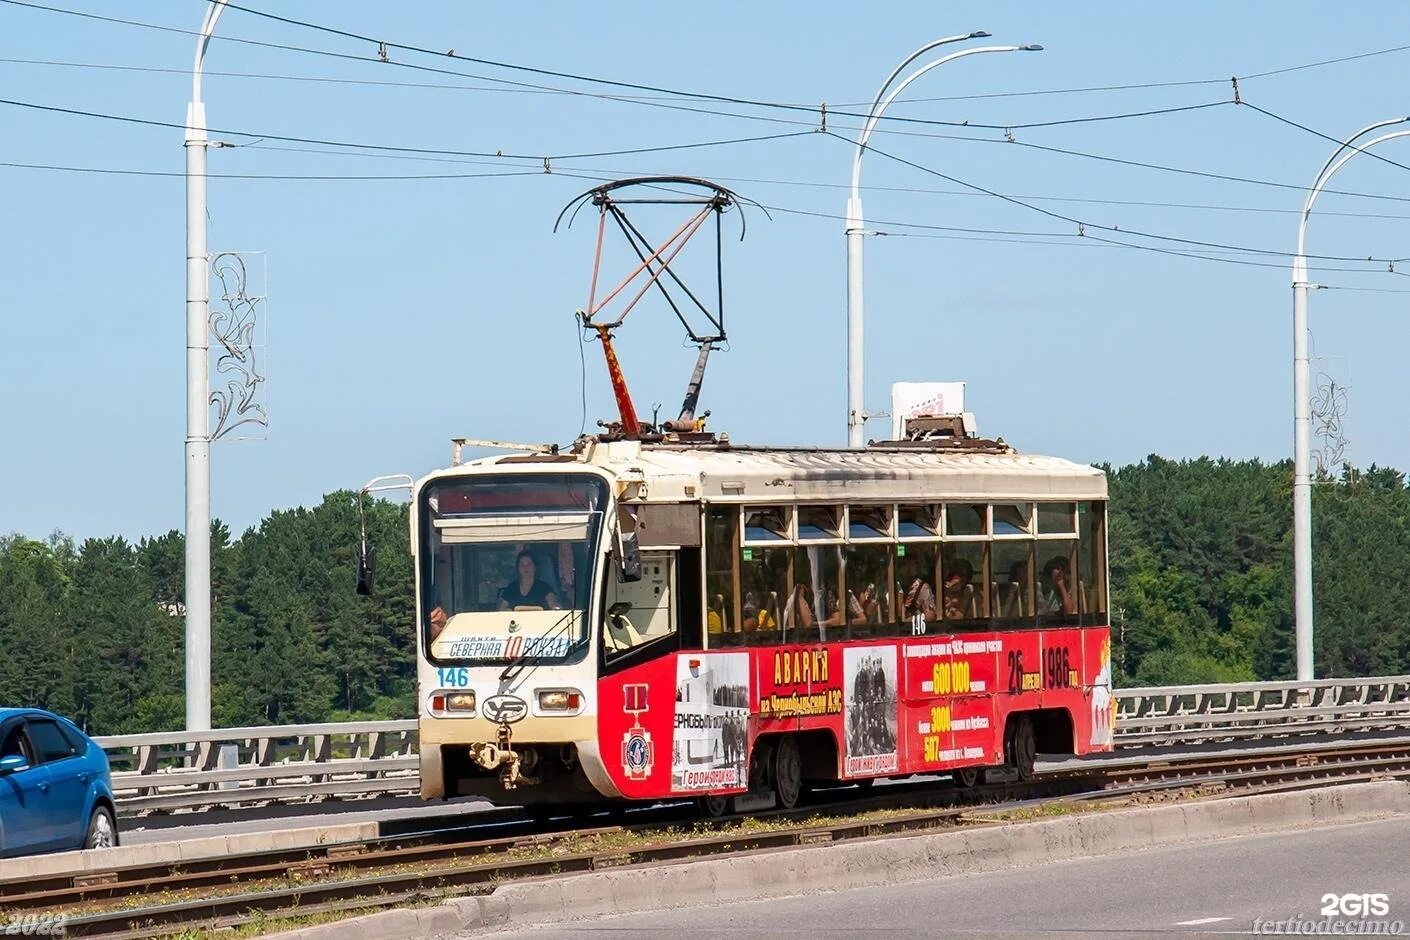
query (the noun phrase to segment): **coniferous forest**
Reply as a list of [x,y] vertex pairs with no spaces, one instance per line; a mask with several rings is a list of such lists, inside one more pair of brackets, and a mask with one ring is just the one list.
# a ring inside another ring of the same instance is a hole
[[[355,494],[340,490],[312,509],[278,510],[236,538],[219,522],[213,528],[213,722],[217,727],[413,716],[413,591],[404,506],[383,502],[369,506],[368,531],[380,557],[376,595],[366,599],[353,591],[358,525]],[[1207,459],[1172,461],[1154,457],[1109,472],[1113,658],[1119,686],[1289,678],[1293,675],[1291,508],[1291,464]],[[96,734],[179,729],[183,724],[183,539],[176,531],[132,543],[119,536],[75,541],[58,533],[40,541],[19,535],[0,537],[0,704],[34,705],[65,713]],[[1374,467],[1322,482],[1313,490],[1317,673],[1320,677],[1410,673],[1410,490],[1402,473]]]

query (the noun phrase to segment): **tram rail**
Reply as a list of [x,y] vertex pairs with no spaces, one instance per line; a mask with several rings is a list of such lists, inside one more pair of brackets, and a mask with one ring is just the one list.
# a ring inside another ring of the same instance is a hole
[[[219,729],[202,732],[149,733],[98,738],[113,766],[113,785],[122,815],[405,795],[419,791],[416,720],[385,721]],[[1113,691],[1118,707],[1115,742],[1118,753],[1128,749],[1365,731],[1381,732],[1405,727],[1410,718],[1410,676],[1377,677],[1121,689]]]

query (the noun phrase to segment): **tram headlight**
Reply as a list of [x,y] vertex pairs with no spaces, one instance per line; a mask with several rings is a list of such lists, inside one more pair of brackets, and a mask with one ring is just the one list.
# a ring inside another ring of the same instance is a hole
[[445,707],[447,711],[473,712],[476,708],[476,696],[473,691],[449,693],[445,696]]
[[582,693],[575,689],[540,689],[537,693],[538,706],[541,712],[570,712],[575,713],[582,709],[583,701]]

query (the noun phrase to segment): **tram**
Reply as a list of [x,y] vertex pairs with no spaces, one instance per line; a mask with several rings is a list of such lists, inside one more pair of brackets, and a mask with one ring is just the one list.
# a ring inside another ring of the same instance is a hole
[[1032,776],[1035,754],[1079,754],[1111,748],[1114,716],[1107,606],[1105,478],[1099,470],[1057,458],[1021,454],[1000,442],[951,438],[837,450],[585,440],[569,452],[532,451],[485,457],[433,473],[414,486],[411,517],[416,563],[422,797],[473,796],[516,805],[703,797],[713,804],[794,806],[808,786],[899,775],[949,773],[971,785],[984,768],[1007,767],[1021,779]]
[[[600,208],[597,258],[609,214],[640,239],[623,214],[622,186],[653,186],[641,203],[660,204],[660,186],[703,188],[697,215],[661,246],[633,242],[641,265],[599,304],[597,266],[581,324],[601,340],[621,419],[567,448],[526,446],[462,462],[464,439],[454,444],[452,465],[412,484],[410,520],[415,567],[421,791],[426,800],[475,795],[497,803],[530,806],[698,798],[709,813],[795,806],[809,788],[919,774],[949,774],[970,787],[991,771],[1029,779],[1038,754],[1078,754],[1111,749],[1115,713],[1107,610],[1106,479],[1098,469],[980,438],[963,407],[917,409],[884,441],[853,449],[742,446],[707,432],[695,414],[706,358],[725,337],[722,312],[702,331],[687,327],[700,352],[679,417],[658,425],[638,419],[611,343],[612,322],[593,318],[640,273],[659,289],[685,237],[735,204],[735,194],[703,180],[660,177],[609,184],[578,198]],[[371,554],[363,538],[358,590],[370,590]]]

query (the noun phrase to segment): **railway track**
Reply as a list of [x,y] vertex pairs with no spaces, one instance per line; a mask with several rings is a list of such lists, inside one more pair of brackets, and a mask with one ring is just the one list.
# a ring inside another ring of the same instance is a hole
[[491,891],[505,881],[866,838],[876,838],[993,822],[993,817],[1055,803],[1138,802],[1194,796],[1204,798],[1376,779],[1410,778],[1410,737],[1335,747],[1287,747],[1223,756],[1165,757],[1113,766],[1058,771],[1028,783],[998,782],[965,790],[927,779],[868,789],[823,790],[808,808],[702,822],[679,805],[635,813],[630,824],[526,832],[524,822],[438,830],[320,848],[235,856],[169,865],[133,866],[110,872],[0,884],[0,917],[65,913],[68,936],[151,937],[197,929],[232,927],[293,917],[334,916]]

